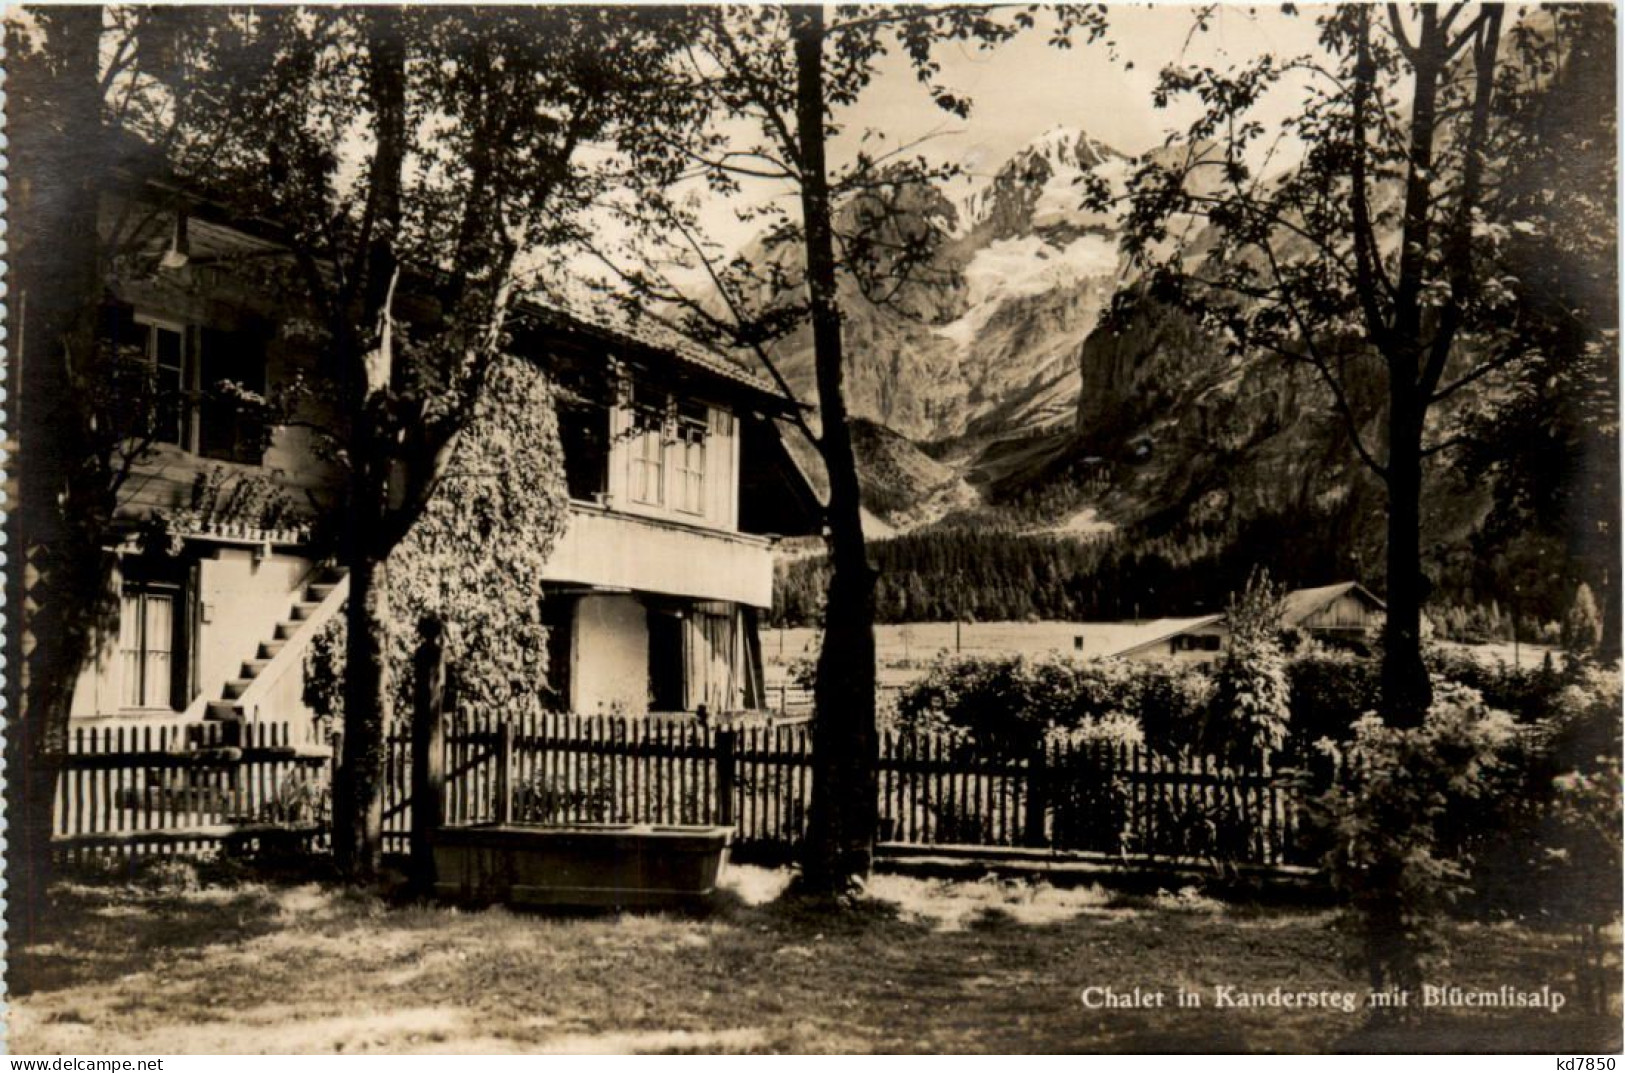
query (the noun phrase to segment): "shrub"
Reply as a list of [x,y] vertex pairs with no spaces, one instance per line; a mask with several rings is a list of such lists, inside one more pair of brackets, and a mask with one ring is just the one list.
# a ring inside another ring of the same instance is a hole
[[1055,732],[1068,733],[1070,741],[1146,742],[1156,749],[1196,734],[1212,688],[1198,672],[1159,665],[1110,660],[1080,662],[1061,657],[996,656],[992,657],[945,657],[898,695],[897,722],[901,729],[952,732],[985,753],[1015,757],[1030,756]]
[[1198,752],[1204,743],[1208,718],[1214,703],[1215,686],[1213,680],[1205,673],[1176,665],[1150,664],[1141,666],[1135,673],[1137,692],[1134,705],[1147,745],[1156,752],[1168,755]]
[[586,822],[609,822],[613,820],[615,802],[613,789],[608,780],[597,774],[589,774],[583,785],[573,785],[565,777],[551,773],[539,772],[514,788],[513,817],[518,822],[541,823]]
[[1377,709],[1380,702],[1380,662],[1340,652],[1310,650],[1287,664],[1291,735],[1288,750],[1298,756],[1308,755],[1318,740],[1327,739],[1339,743],[1347,742],[1352,735],[1355,723],[1364,715]]
[[[419,625],[430,618],[446,625],[446,652],[459,698],[493,707],[532,697],[547,683],[547,628],[541,599],[542,577],[553,548],[567,522],[567,500],[551,385],[531,363],[506,357],[495,364],[471,420],[458,439],[447,472],[387,562],[386,581],[391,615],[385,629],[395,716],[404,722],[412,709],[414,656],[421,641]],[[342,723],[343,629],[336,626],[307,664],[306,701],[323,717]]]
[[1561,640],[1565,651],[1578,656],[1585,656],[1594,653],[1601,641],[1602,621],[1595,598],[1589,586],[1582,582],[1577,589],[1572,603],[1564,617],[1561,629]]
[[1462,853],[1471,860],[1473,895],[1470,908],[1482,915],[1508,916],[1569,926],[1607,924],[1619,914],[1620,824],[1620,704],[1618,675],[1592,666],[1577,665],[1569,670],[1570,682],[1557,695],[1554,714],[1523,733],[1511,755],[1518,776],[1471,828],[1477,837],[1463,840]]
[[314,827],[324,830],[329,826],[331,803],[331,771],[326,765],[318,767],[302,767],[284,777],[277,785],[270,799],[262,804],[259,817],[261,822],[280,824],[292,827]]
[[1266,570],[1253,574],[1243,592],[1231,602],[1227,616],[1231,641],[1215,677],[1216,689],[1202,751],[1240,764],[1275,753],[1285,745],[1291,716],[1285,660],[1277,635],[1284,590],[1271,583]]
[[1127,853],[1133,848],[1130,818],[1131,787],[1121,765],[1112,761],[1113,750],[1103,743],[1063,754],[1063,767],[1052,782],[1049,806],[1053,815],[1053,843],[1055,848],[1113,854]]
[[1411,729],[1389,728],[1374,715],[1360,718],[1344,755],[1341,775],[1319,802],[1328,817],[1332,846],[1325,863],[1333,880],[1364,924],[1364,957],[1374,985],[1415,989],[1421,982],[1423,961],[1436,949],[1440,916],[1467,888],[1468,873],[1451,836],[1502,786],[1507,770],[1504,754],[1515,738],[1515,724],[1510,716],[1487,706],[1477,691],[1459,685],[1441,683],[1422,727]]
[[1488,705],[1512,713],[1520,722],[1532,723],[1555,716],[1559,713],[1558,697],[1566,685],[1582,672],[1580,664],[1565,659],[1560,668],[1548,658],[1538,666],[1519,668],[1510,666],[1503,661],[1486,662],[1459,650],[1435,646],[1426,649],[1424,655],[1431,674],[1435,679],[1466,685],[1478,691]]

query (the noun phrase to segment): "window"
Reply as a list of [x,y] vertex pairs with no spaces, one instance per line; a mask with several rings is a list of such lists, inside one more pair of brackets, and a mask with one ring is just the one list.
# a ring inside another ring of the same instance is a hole
[[674,509],[690,514],[703,515],[705,511],[706,444],[709,420],[709,410],[704,404],[684,401],[678,407],[677,438],[673,448]]
[[728,460],[710,440],[714,435],[731,436],[731,416],[696,400],[682,398],[660,389],[635,384],[630,401],[628,492],[631,502],[704,518],[708,513],[708,483],[722,478],[710,471],[717,465],[728,466]]
[[632,411],[632,443],[630,481],[630,495],[635,502],[657,506],[665,505],[665,396],[639,385],[634,392]]
[[255,465],[261,462],[266,441],[264,420],[257,413],[245,411],[230,395],[218,389],[223,382],[233,384],[243,392],[263,397],[267,389],[266,345],[270,330],[262,324],[255,322],[241,330],[229,331],[204,328],[197,333],[201,343],[198,360],[200,397],[196,452],[206,457]]
[[217,390],[218,384],[228,381],[247,393],[263,396],[266,390],[266,342],[270,333],[257,322],[241,330],[201,329],[140,313],[125,303],[108,303],[105,331],[120,361],[131,413],[153,412],[152,441],[170,445],[207,457],[249,464],[261,463],[266,429],[257,415],[246,413],[236,399]]
[[190,445],[190,415],[187,401],[190,385],[187,362],[186,331],[183,325],[130,315],[117,317],[111,332],[117,355],[126,371],[133,374],[129,389],[139,397],[135,405],[154,407],[152,434],[154,442],[186,447]]
[[126,586],[121,601],[119,646],[123,680],[122,707],[174,709],[180,612],[179,587],[143,584]]
[[609,450],[609,411],[603,404],[566,396],[561,393],[558,397],[559,434],[563,451],[568,495],[575,500],[593,501],[608,492]]

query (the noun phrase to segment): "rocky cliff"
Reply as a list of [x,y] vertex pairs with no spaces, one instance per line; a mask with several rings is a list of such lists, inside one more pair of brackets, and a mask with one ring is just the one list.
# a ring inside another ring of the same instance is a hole
[[[1018,531],[1088,535],[1122,529],[1197,534],[1193,539],[1232,540],[1260,518],[1300,518],[1316,527],[1304,539],[1328,570],[1370,574],[1381,564],[1381,490],[1360,467],[1321,387],[1308,371],[1276,362],[1238,361],[1177,312],[1144,300],[1106,324],[1101,315],[1118,293],[1135,287],[1118,252],[1116,219],[1084,207],[1086,174],[1119,189],[1131,162],[1078,130],[1056,129],[1014,155],[978,194],[952,209],[927,196],[920,206],[949,216],[959,228],[931,266],[936,286],[913,293],[904,310],[871,306],[850,285],[846,297],[849,407],[861,418],[856,437],[873,534],[879,536],[931,525],[993,524]],[[1488,505],[1483,496],[1457,489],[1433,505],[1439,532],[1458,535],[1474,526]],[[814,399],[810,338],[802,335],[781,343],[778,359],[804,399]]]

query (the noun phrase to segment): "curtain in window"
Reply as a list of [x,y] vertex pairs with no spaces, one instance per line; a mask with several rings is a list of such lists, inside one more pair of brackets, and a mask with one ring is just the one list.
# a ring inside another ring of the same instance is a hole
[[709,602],[695,605],[685,619],[685,709],[693,711],[703,702],[711,713],[756,709],[763,706],[759,641],[754,632],[754,609],[726,603]]
[[122,679],[122,706],[130,708],[172,708],[173,641],[175,634],[175,594],[136,590],[125,593],[121,604],[120,627],[120,644]]

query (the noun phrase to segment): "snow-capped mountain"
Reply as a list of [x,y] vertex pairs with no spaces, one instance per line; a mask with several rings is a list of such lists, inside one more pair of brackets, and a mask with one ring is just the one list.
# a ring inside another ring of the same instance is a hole
[[[855,295],[846,303],[850,404],[853,412],[916,441],[937,441],[1070,425],[1077,402],[1079,349],[1117,285],[1120,264],[1112,219],[1083,208],[1086,172],[1120,184],[1129,160],[1081,131],[1057,128],[1041,136],[1006,162],[987,185],[964,204],[945,208],[957,222],[957,233],[939,252],[934,278],[948,280],[914,302],[908,314],[869,305]],[[810,337],[802,334],[782,343],[778,353],[792,382],[806,398],[814,397]]]

